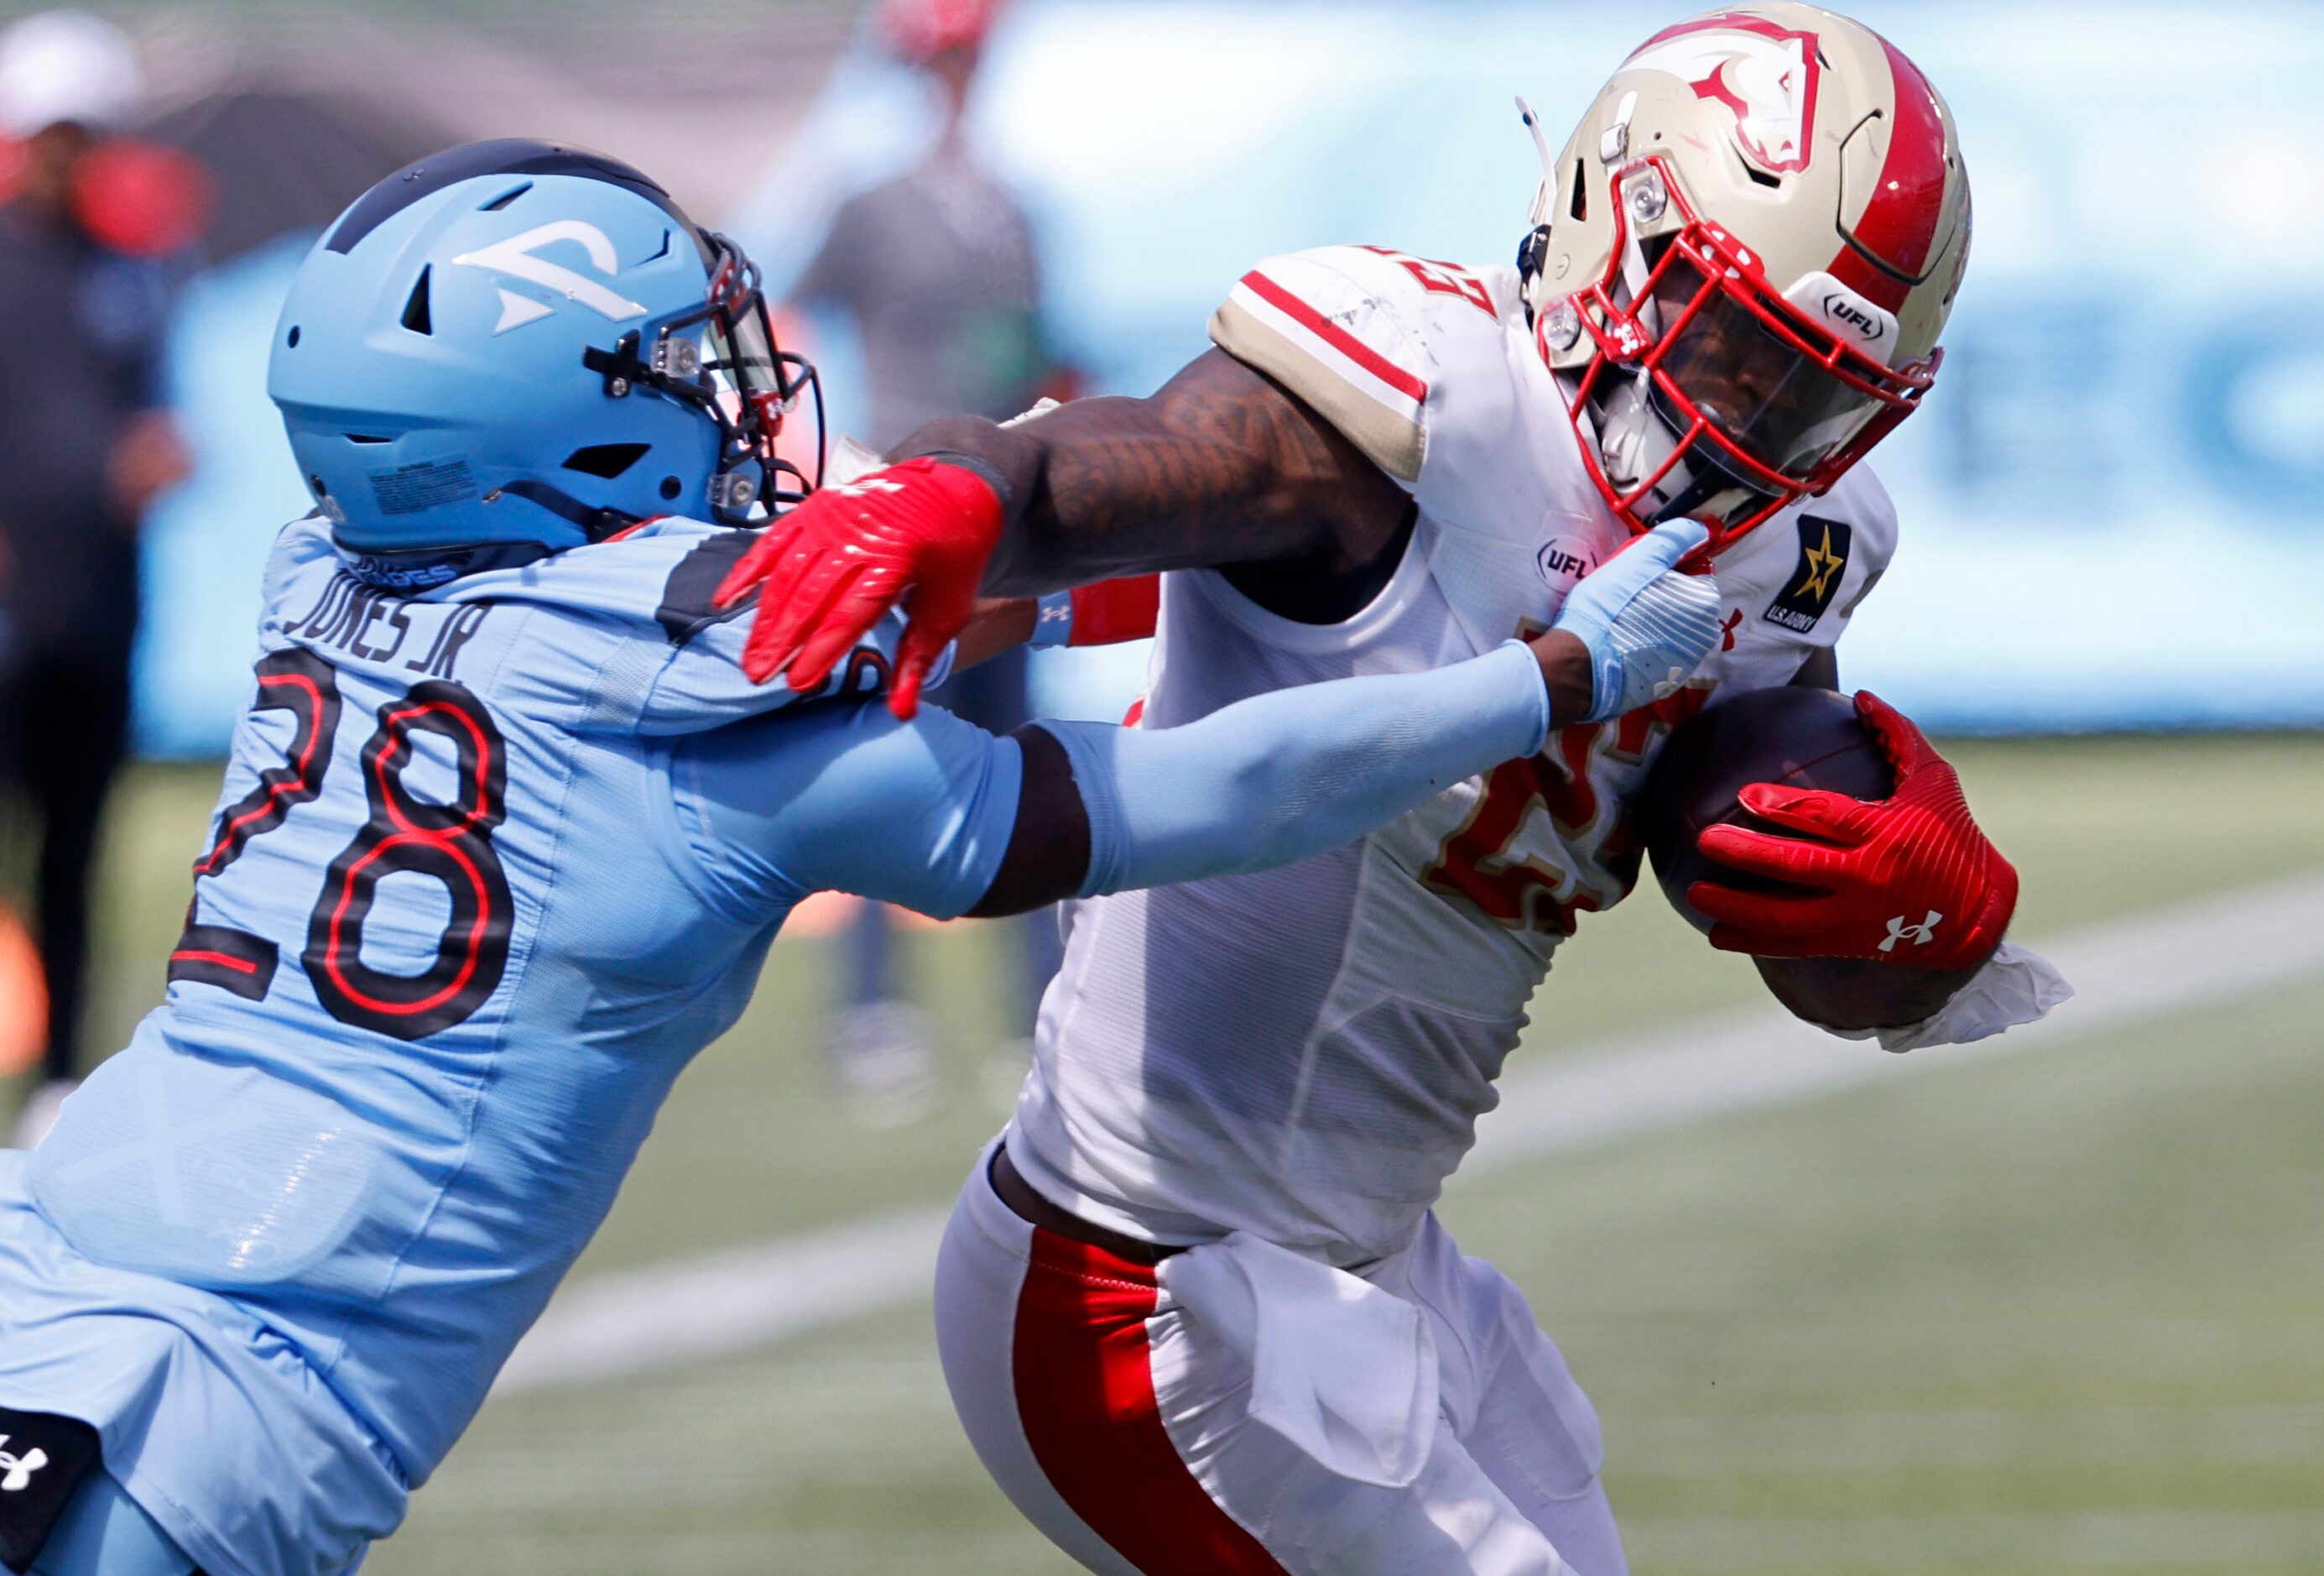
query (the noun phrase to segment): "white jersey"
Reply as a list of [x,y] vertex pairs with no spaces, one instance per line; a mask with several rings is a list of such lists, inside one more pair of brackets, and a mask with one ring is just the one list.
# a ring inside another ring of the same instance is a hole
[[[1148,1240],[1198,1243],[1239,1228],[1349,1265],[1403,1248],[1468,1148],[1555,948],[1582,914],[1617,903],[1638,878],[1641,843],[1623,808],[1672,727],[1720,694],[1790,682],[1812,654],[1832,644],[1893,552],[1895,516],[1880,485],[1860,466],[1829,494],[1784,511],[1721,554],[1715,570],[1727,618],[1722,645],[1679,695],[1609,723],[1555,728],[1543,754],[1460,783],[1365,840],[1287,867],[1071,904],[1065,963],[1042,1006],[1036,1059],[1008,1137],[1012,1157],[1037,1190],[1081,1217]],[[1466,658],[1552,621],[1571,586],[1629,540],[1589,478],[1561,397],[1531,340],[1512,270],[1468,271],[1370,248],[1333,247],[1276,258],[1246,274],[1210,325],[1217,344],[1300,395],[1413,494],[1417,522],[1400,567],[1368,607],[1336,626],[1300,625],[1259,607],[1208,570],[1167,575],[1142,727],[1171,728],[1260,692],[1351,675],[1420,670]]]

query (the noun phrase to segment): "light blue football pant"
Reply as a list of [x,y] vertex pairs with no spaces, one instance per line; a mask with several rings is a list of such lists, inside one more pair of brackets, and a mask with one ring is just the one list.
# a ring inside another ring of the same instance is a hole
[[196,1566],[108,1474],[93,1473],[68,1506],[32,1564],[29,1576],[190,1576]]

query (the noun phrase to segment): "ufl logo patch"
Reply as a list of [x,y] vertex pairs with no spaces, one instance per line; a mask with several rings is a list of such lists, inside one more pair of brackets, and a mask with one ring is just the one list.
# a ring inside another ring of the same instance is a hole
[[1554,588],[1569,589],[1595,569],[1597,562],[1594,548],[1583,537],[1562,533],[1545,543],[1536,555],[1536,567],[1544,581]]
[[1852,530],[1848,523],[1804,514],[1797,521],[1800,546],[1800,560],[1783,589],[1765,611],[1764,619],[1800,634],[1812,630],[1837,595],[1848,564],[1852,542]]

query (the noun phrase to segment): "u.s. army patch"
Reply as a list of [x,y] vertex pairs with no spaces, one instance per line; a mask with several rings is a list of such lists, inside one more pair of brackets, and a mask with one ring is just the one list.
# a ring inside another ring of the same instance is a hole
[[1853,532],[1848,523],[1804,514],[1797,521],[1800,542],[1800,561],[1786,585],[1764,613],[1764,619],[1801,634],[1812,630],[1838,594],[1849,560]]

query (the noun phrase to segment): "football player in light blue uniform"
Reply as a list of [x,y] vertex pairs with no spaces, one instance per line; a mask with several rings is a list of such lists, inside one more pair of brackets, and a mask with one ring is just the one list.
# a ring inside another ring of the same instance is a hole
[[713,596],[765,506],[805,485],[773,457],[775,425],[813,374],[775,349],[750,264],[628,166],[554,144],[503,142],[462,148],[392,176],[355,204],[303,264],[279,327],[270,382],[319,509],[283,531],[267,570],[255,691],[239,727],[165,1002],[73,1098],[37,1151],[0,1156],[0,1564],[60,1576],[303,1576],[351,1570],[400,1520],[605,1213],[677,1072],[737,1018],[785,914],[811,891],[839,888],[942,916],[1022,911],[1065,897],[1288,861],[1360,836],[1454,781],[1541,746],[1553,712],[1621,704],[1606,688],[1700,658],[1715,620],[1674,618],[1667,567],[1692,538],[1634,553],[1562,631],[1434,672],[1343,681],[1259,700],[1161,733],[1047,723],[998,739],[936,710],[904,724],[876,702],[897,632],[883,626],[816,696],[748,683],[735,663],[743,626]]

